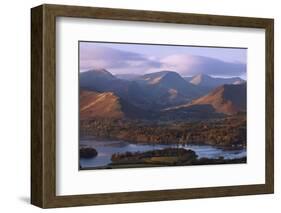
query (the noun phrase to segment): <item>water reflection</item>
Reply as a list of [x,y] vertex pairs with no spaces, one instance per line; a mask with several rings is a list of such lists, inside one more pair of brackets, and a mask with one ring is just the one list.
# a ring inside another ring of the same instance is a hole
[[246,156],[246,149],[238,150],[225,150],[215,147],[208,145],[160,145],[138,144],[134,144],[123,141],[112,141],[90,140],[80,140],[80,146],[88,146],[92,147],[96,149],[98,153],[97,157],[90,159],[80,159],[80,164],[83,168],[90,167],[96,167],[105,166],[111,163],[111,158],[112,154],[116,153],[133,152],[143,152],[151,150],[161,149],[168,148],[174,148],[178,147],[180,148],[191,149],[196,152],[199,158],[216,158],[223,157],[226,159],[232,159],[241,158]]

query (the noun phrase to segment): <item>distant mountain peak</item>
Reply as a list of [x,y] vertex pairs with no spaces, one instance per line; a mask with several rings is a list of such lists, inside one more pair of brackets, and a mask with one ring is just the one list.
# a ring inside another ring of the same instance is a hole
[[179,78],[180,80],[181,76],[178,73],[173,71],[164,70],[162,71],[146,74],[140,77],[140,79],[145,80],[147,83],[152,85],[157,84],[163,81],[173,78]]
[[91,71],[102,72],[108,72],[106,69],[102,68],[94,68],[90,70],[93,70]]
[[173,103],[183,103],[195,97],[199,97],[201,94],[196,90],[195,86],[185,80],[181,75],[174,71],[166,70],[156,72],[147,74],[140,76],[136,79],[136,82],[147,91],[148,96],[152,98],[152,102],[159,106],[169,105]]
[[213,78],[208,75],[201,73],[199,74],[198,74],[192,77],[192,78],[190,82],[191,83],[195,85],[197,85],[203,83],[203,81],[208,81],[212,79]]
[[112,75],[110,72],[103,68],[97,68],[99,69],[94,68],[92,69],[91,69],[85,72],[101,73],[108,74]]
[[109,80],[115,79],[116,77],[108,71],[106,69],[100,68],[102,69],[91,69],[87,71],[79,73],[81,74],[79,75],[81,75],[87,78],[101,78]]
[[177,72],[169,70],[165,70],[158,72],[161,73],[168,75],[166,74],[174,74],[179,75]]
[[159,76],[172,75],[178,75],[178,73],[174,71],[167,70],[163,70],[161,71],[150,73],[143,75],[143,77],[155,77]]
[[241,84],[247,82],[239,77],[231,77],[227,78],[213,77],[206,74],[203,74],[201,73],[192,77],[186,78],[187,81],[192,84],[198,86],[203,86],[201,87],[209,88],[210,90],[222,85],[227,84]]
[[173,77],[178,78],[182,78],[177,72],[171,71],[164,71],[162,72],[163,74],[163,78],[172,78]]

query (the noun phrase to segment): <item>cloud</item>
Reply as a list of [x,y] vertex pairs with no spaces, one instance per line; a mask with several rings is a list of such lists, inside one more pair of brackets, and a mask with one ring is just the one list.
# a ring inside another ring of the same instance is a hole
[[104,68],[115,74],[125,74],[129,73],[134,74],[142,74],[164,70],[168,70],[175,71],[184,76],[189,76],[202,73],[217,76],[243,76],[246,72],[246,64],[238,62],[228,62],[214,58],[189,54],[173,54],[169,55],[166,52],[166,56],[158,59],[157,56],[149,55],[149,56],[127,51],[123,51],[121,50],[103,46],[98,44],[80,43],[80,70],[87,70],[95,68]]
[[160,68],[163,65],[158,61],[153,59],[137,53],[118,50],[113,48],[108,47],[104,47],[97,45],[89,45],[81,43],[80,46],[80,70],[86,70],[94,68],[102,68],[106,69],[120,73],[137,72],[142,72],[145,70]]
[[241,63],[237,62],[231,63],[233,62],[227,62],[217,59],[208,57],[191,55],[187,54],[180,54],[176,55],[170,55],[160,60],[163,65],[162,69],[175,70],[185,76],[190,75],[194,75],[202,73],[210,75],[221,76],[238,76],[242,75],[246,73],[246,64]]

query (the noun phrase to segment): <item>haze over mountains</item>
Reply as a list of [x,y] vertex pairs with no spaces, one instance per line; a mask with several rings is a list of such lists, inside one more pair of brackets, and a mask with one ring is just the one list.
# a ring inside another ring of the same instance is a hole
[[182,77],[177,72],[171,71],[163,71],[147,74],[140,76],[131,75],[123,76],[115,76],[105,69],[95,69],[80,73],[80,115],[81,119],[88,119],[98,117],[109,117],[113,118],[136,117],[153,118],[159,116],[165,116],[176,111],[178,115],[183,116],[183,115],[190,116],[202,113],[222,114],[229,115],[246,110],[246,82],[242,79],[238,77],[230,78],[216,78],[202,74],[191,77]]

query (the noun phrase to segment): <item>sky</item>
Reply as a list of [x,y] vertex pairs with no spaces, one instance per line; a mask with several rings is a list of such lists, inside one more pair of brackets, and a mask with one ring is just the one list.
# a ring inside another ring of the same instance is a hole
[[134,74],[139,75],[166,70],[175,71],[184,76],[192,76],[198,74],[205,74],[218,77],[241,77],[246,80],[247,49],[243,48],[234,48],[187,46],[163,45],[158,45],[117,43],[87,42],[79,42],[80,64],[80,72],[81,72],[93,69],[105,69],[114,74]]

